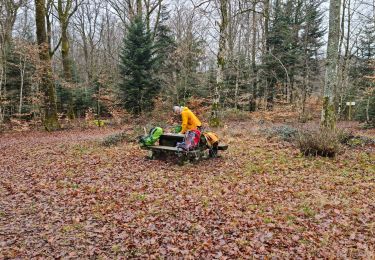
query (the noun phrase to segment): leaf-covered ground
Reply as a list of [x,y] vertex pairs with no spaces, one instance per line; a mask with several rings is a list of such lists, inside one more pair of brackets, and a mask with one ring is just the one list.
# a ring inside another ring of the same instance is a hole
[[171,163],[147,160],[143,151],[135,144],[126,142],[114,147],[103,147],[98,140],[114,131],[110,129],[59,132],[51,134],[40,132],[9,134],[0,138],[0,258],[131,258],[194,258],[207,259],[260,258],[276,256],[283,258],[374,258],[375,246],[375,152],[371,147],[364,150],[349,148],[335,159],[302,157],[296,148],[287,143],[267,139],[254,131],[250,134],[245,131],[246,127],[234,124],[221,133],[231,147],[222,158],[181,166]]

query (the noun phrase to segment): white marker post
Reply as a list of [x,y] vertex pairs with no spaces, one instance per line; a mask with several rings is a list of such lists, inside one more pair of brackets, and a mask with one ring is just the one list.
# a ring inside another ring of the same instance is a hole
[[346,102],[346,105],[349,106],[349,121],[351,121],[352,107],[353,106],[357,103],[354,102]]

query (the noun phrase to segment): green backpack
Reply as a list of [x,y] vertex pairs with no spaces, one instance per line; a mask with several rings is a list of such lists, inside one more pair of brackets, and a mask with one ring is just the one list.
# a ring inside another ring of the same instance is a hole
[[182,129],[181,125],[177,125],[173,127],[173,132],[176,133],[180,133]]
[[155,127],[153,128],[152,128],[147,136],[144,136],[140,138],[140,142],[142,146],[150,146],[155,144],[155,142],[157,142],[162,134],[163,134],[163,129],[160,127]]

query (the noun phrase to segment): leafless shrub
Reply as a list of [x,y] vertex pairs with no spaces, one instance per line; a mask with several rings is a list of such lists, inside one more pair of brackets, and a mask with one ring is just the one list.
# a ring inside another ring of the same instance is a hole
[[335,157],[341,150],[340,139],[340,135],[338,131],[333,131],[326,129],[321,129],[318,131],[300,131],[298,134],[297,144],[302,153],[306,156],[316,156],[331,157]]

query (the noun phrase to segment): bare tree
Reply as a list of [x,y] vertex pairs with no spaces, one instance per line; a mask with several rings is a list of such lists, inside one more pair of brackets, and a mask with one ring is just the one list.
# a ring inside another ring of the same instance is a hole
[[79,6],[83,1],[73,0],[67,0],[65,1],[61,0],[57,0],[57,4],[52,0],[54,6],[57,11],[59,21],[61,29],[61,51],[62,61],[64,76],[65,80],[70,81],[72,77],[72,70],[71,61],[69,56],[70,46],[68,34],[68,29],[71,18],[77,10]]
[[0,67],[0,123],[2,123],[4,119],[5,113],[5,108],[7,96],[6,83],[7,83],[6,72],[7,64],[7,59],[10,49],[12,38],[12,33],[19,9],[26,4],[27,0],[2,0],[0,6]]
[[134,0],[107,0],[107,1],[112,9],[113,9],[113,11],[122,22],[125,26],[132,18],[135,14],[136,13],[134,5]]
[[160,21],[160,15],[161,13],[163,0],[153,0],[155,1],[148,0],[144,0],[144,4],[146,9],[145,16],[147,29],[150,30],[151,28],[151,17],[154,12],[157,11],[156,15],[154,28],[154,32],[156,32],[156,30]]
[[102,18],[101,15],[101,10],[104,4],[99,1],[93,1],[90,3],[84,3],[80,5],[74,18],[74,26],[80,37],[80,41],[76,41],[82,47],[83,51],[85,78],[86,83],[89,84],[92,80],[96,71],[95,61],[96,57],[96,52],[97,48],[101,43],[103,34],[102,33],[103,28],[104,27],[100,26]]
[[57,115],[56,96],[52,70],[47,36],[46,30],[45,9],[45,0],[35,0],[35,8],[36,30],[37,40],[39,47],[39,55],[40,59],[43,63],[43,73],[41,81],[41,87],[44,94],[44,120],[43,120],[46,131],[51,131],[56,130],[60,128]]
[[253,4],[252,6],[253,10],[252,15],[252,35],[251,56],[251,63],[253,78],[252,88],[252,92],[250,102],[250,111],[255,111],[257,107],[256,101],[257,99],[257,81],[256,77],[257,73],[256,58],[257,36],[257,28],[256,11],[257,0],[253,0]]

